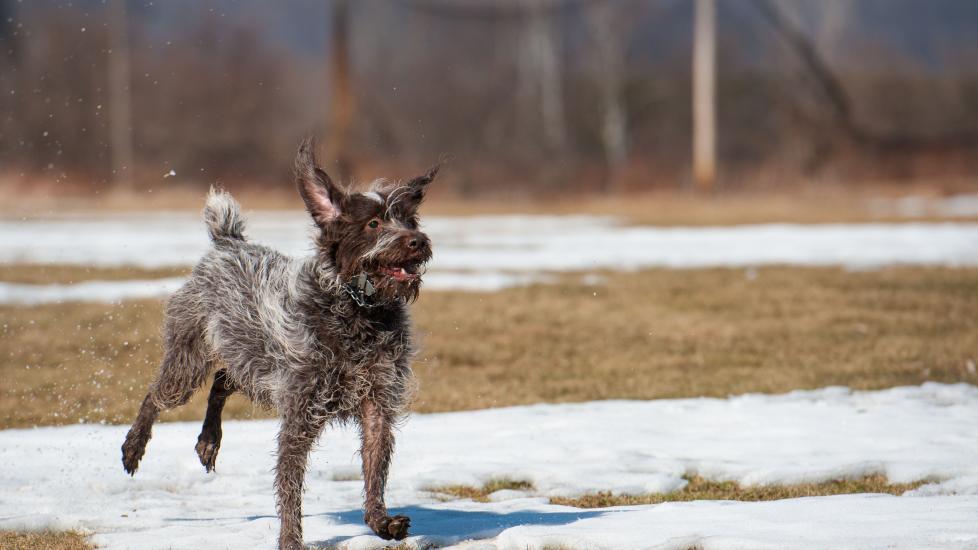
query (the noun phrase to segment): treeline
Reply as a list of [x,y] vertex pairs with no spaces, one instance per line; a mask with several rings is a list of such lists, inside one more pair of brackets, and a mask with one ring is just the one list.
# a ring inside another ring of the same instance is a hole
[[[454,2],[447,0],[362,0],[345,4],[309,1],[274,3],[202,2],[126,3],[122,23],[112,16],[113,2],[21,3],[5,0],[0,5],[0,173],[102,187],[123,183],[146,188],[176,181],[205,184],[218,180],[260,184],[286,177],[296,141],[308,133],[324,136],[335,169],[364,178],[416,169],[447,155],[455,160],[447,185],[459,193],[610,191],[685,186],[690,175],[690,37],[692,2],[684,0],[529,0]],[[914,2],[756,0],[718,3],[718,151],[721,183],[732,186],[820,179],[878,179],[971,176],[978,169],[978,10],[967,2],[933,1],[925,21],[914,10]],[[132,153],[122,168],[113,117],[125,110]],[[112,58],[122,54],[127,68],[124,110],[112,80]],[[913,40],[892,40],[893,30],[913,19],[927,24]],[[348,128],[338,130],[337,108],[349,110]],[[348,67],[343,83],[336,82],[339,59]],[[335,32],[346,30],[340,50]],[[173,169],[177,178],[162,180]]]

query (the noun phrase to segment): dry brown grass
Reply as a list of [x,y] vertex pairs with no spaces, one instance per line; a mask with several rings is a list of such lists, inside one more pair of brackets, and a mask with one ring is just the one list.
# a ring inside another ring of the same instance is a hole
[[184,276],[189,274],[189,268],[161,268],[147,269],[135,267],[102,267],[67,265],[28,264],[0,264],[0,281],[18,283],[43,284],[67,284],[95,280],[157,279],[167,277]]
[[609,492],[601,492],[574,498],[552,497],[550,503],[583,508],[598,508],[616,506],[657,504],[665,502],[708,500],[765,501],[806,497],[864,493],[881,493],[899,495],[922,485],[925,481],[892,484],[883,475],[873,475],[857,479],[838,480],[816,483],[743,487],[732,481],[711,481],[698,476],[686,476],[687,485],[677,491],[669,493],[656,493],[641,495],[616,495]]
[[[425,412],[471,409],[531,403],[620,398],[639,399],[786,391],[835,385],[869,389],[929,381],[978,383],[974,365],[978,360],[978,269],[898,268],[861,272],[832,269],[773,267],[750,272],[740,269],[608,273],[604,284],[590,286],[569,275],[562,282],[484,294],[428,292],[415,307],[424,348],[414,367],[423,385],[414,410]],[[160,302],[144,301],[119,305],[71,304],[0,308],[0,428],[80,422],[129,423],[160,358]],[[204,391],[187,406],[164,414],[163,420],[202,419]],[[237,395],[228,401],[227,417],[238,418],[267,415]]]
[[[903,196],[936,197],[932,190],[920,189],[873,187],[855,190],[842,187],[794,188],[790,192],[764,191],[739,191],[706,196],[694,193],[671,191],[657,191],[616,195],[570,196],[541,200],[522,201],[484,200],[478,201],[445,199],[433,201],[425,207],[425,214],[455,215],[464,216],[495,214],[567,215],[572,214],[585,214],[615,216],[631,224],[659,226],[706,226],[766,223],[798,223],[805,224],[826,223],[891,222],[908,221],[896,212],[879,211],[872,203],[883,197]],[[912,221],[936,221],[944,219],[936,212],[927,212]],[[956,221],[975,220],[978,216],[956,219]]]
[[480,487],[476,487],[465,485],[448,485],[432,487],[428,489],[431,492],[449,499],[468,499],[480,502],[488,502],[488,496],[496,491],[505,490],[532,491],[534,487],[531,482],[523,480],[516,480],[508,478],[495,478],[486,482]]
[[[683,476],[687,483],[682,489],[668,493],[654,493],[639,495],[623,495],[606,492],[593,493],[574,498],[552,497],[549,501],[554,504],[584,508],[599,508],[617,506],[655,504],[680,501],[711,500],[764,501],[804,497],[864,493],[881,493],[899,495],[922,485],[925,481],[891,484],[884,475],[874,475],[856,479],[833,480],[819,483],[755,486],[744,487],[733,481],[711,481],[698,476]],[[501,489],[532,491],[534,486],[529,482],[502,478],[488,482],[481,487],[453,485],[430,488],[433,493],[451,499],[469,499],[486,503],[490,494]]]
[[0,531],[0,550],[90,550],[96,547],[87,541],[86,537],[76,532],[32,532],[26,533],[7,531]]

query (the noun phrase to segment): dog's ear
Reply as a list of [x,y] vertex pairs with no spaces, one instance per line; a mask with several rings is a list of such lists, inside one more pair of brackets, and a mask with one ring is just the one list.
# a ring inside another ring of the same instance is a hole
[[297,187],[300,195],[304,201],[308,211],[316,223],[321,227],[338,217],[341,212],[341,206],[345,194],[317,164],[314,151],[315,145],[313,138],[307,138],[301,143],[294,162],[294,169]]
[[416,215],[418,208],[423,201],[427,192],[427,187],[435,178],[445,161],[441,161],[430,168],[424,173],[410,180],[404,184],[406,196],[402,199],[400,204],[404,217],[412,217]]
[[423,198],[427,191],[427,187],[435,178],[445,161],[440,161],[440,162],[431,167],[423,174],[408,181],[406,185],[412,190],[419,201]]

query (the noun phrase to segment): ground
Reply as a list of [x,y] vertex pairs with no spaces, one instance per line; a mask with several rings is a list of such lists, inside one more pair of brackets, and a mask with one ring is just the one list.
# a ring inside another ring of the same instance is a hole
[[[418,413],[471,410],[537,403],[565,403],[612,399],[654,399],[786,392],[830,386],[876,389],[936,382],[978,383],[978,267],[943,256],[927,265],[854,267],[769,265],[691,269],[642,268],[614,272],[607,266],[584,270],[563,267],[547,274],[547,283],[482,292],[428,290],[414,307],[423,349],[414,368],[423,388],[412,409]],[[111,304],[74,302],[0,307],[0,428],[130,422],[159,359],[160,300],[148,299]],[[735,471],[694,466],[670,474],[670,482],[636,491],[614,486],[616,478],[571,494],[555,494],[544,480],[513,477],[506,470],[424,487],[432,500],[473,498],[472,518],[498,513],[495,497],[508,491],[527,494],[543,501],[516,505],[515,515],[570,506],[589,508],[705,499],[760,500],[866,492],[898,494],[939,481],[949,488],[950,476],[925,469],[893,478],[885,460],[865,466],[857,462],[809,480],[782,476],[745,484]],[[649,195],[630,200],[593,200],[585,210],[593,214],[622,214],[625,224],[698,225],[784,221],[807,223],[904,220],[909,204],[917,220],[972,220],[974,215],[948,215],[956,205],[938,196],[908,204],[894,199],[846,201],[831,193],[816,193],[807,200],[782,195],[754,201],[750,196],[732,196],[704,202],[685,195]],[[42,284],[181,277],[187,266],[44,265],[0,262],[0,282]],[[77,532],[1,533],[0,548],[84,548],[89,542]],[[460,215],[506,211],[506,204],[482,205],[476,210],[464,202],[441,201],[434,206],[439,212]],[[228,419],[262,419],[271,415],[234,396],[225,411]],[[563,213],[582,210],[580,203],[558,201],[523,206],[524,213]],[[186,407],[164,414],[162,421],[201,419],[204,400],[200,395]],[[857,510],[892,506],[887,501],[838,501]],[[787,504],[751,510],[790,517],[796,510]],[[934,510],[946,505],[949,516],[962,513],[961,501],[934,501]],[[350,469],[332,471],[332,482],[357,482]],[[920,248],[890,257],[923,258],[931,248],[924,242]],[[545,536],[543,546],[572,547],[575,541]],[[133,203],[118,197],[105,203],[129,210]],[[938,494],[973,490],[969,482]],[[661,514],[680,513],[680,508],[662,508]],[[183,198],[175,198],[172,206],[187,207]],[[724,510],[715,509],[720,526]]]

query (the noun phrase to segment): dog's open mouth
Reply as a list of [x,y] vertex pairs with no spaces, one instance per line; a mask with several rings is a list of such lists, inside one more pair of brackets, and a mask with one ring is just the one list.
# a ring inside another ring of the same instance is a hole
[[377,271],[386,276],[394,279],[398,281],[406,281],[420,279],[420,271],[421,265],[415,261],[407,263],[395,266],[380,266]]

